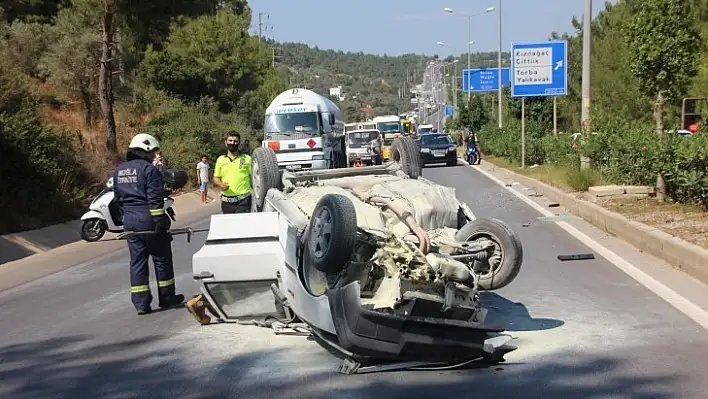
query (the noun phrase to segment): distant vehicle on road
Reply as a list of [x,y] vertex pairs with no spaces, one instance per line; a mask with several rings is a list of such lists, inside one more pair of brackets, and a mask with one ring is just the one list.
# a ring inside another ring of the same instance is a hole
[[374,128],[367,130],[351,130],[346,132],[346,140],[347,162],[349,167],[378,165],[382,164],[383,159],[382,154],[382,141],[380,132]]
[[429,134],[421,135],[419,139],[421,157],[423,165],[441,163],[445,163],[449,166],[457,166],[457,153],[455,144],[448,134],[442,133],[431,133]]
[[431,134],[433,132],[434,126],[431,124],[422,124],[424,125],[420,125],[418,129],[418,134],[421,135]]
[[402,127],[400,117],[396,115],[389,115],[376,117],[372,120],[376,125],[376,129],[382,134],[383,142],[383,158],[386,162],[390,157],[390,147],[394,139],[401,137],[402,133]]

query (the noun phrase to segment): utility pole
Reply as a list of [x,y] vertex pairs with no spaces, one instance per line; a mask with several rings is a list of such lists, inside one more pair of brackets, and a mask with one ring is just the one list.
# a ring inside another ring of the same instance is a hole
[[499,20],[498,23],[499,27],[498,38],[499,43],[498,44],[498,104],[498,126],[500,129],[503,127],[502,116],[502,99],[503,95],[502,88],[503,81],[502,76],[502,0],[499,0],[498,5],[498,16]]
[[[260,41],[266,36],[268,31],[272,31],[273,27],[270,23],[270,17],[269,13],[258,12],[258,36]],[[266,21],[263,21],[263,17],[265,17]]]
[[[472,17],[468,15],[468,47],[467,58],[468,80],[471,80],[471,75],[470,71],[471,67],[471,56],[472,34]],[[471,82],[468,81],[468,105],[471,99]]]
[[591,50],[591,32],[592,10],[592,0],[585,0],[585,9],[583,21],[583,47],[582,70],[582,97],[581,120],[586,133],[589,133],[590,105],[590,84]]

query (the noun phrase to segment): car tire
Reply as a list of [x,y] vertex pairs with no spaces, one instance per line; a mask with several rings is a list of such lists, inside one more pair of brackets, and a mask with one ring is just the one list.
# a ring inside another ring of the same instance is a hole
[[265,147],[259,147],[254,150],[252,156],[251,171],[252,197],[252,203],[253,211],[260,212],[263,208],[266,195],[269,189],[274,188],[279,188],[281,177],[275,152],[271,148]]
[[409,137],[400,137],[393,140],[391,147],[390,154],[391,160],[398,163],[405,174],[414,179],[419,178],[422,174],[422,163],[420,153],[414,141]]
[[466,242],[473,241],[480,238],[488,238],[496,244],[497,248],[495,252],[495,256],[500,257],[498,264],[492,265],[493,269],[481,276],[479,282],[479,288],[482,290],[495,290],[503,287],[511,283],[516,277],[520,271],[523,259],[523,251],[520,239],[516,233],[512,231],[508,225],[501,220],[489,218],[473,220],[465,224],[456,234],[455,239],[459,242]]
[[458,161],[456,157],[455,159],[451,160],[450,159],[447,163],[447,166],[452,167],[456,166],[458,165]]
[[318,202],[314,208],[308,229],[306,247],[308,260],[314,268],[329,275],[340,273],[351,258],[356,240],[357,226],[356,210],[351,200],[342,194],[326,194]]

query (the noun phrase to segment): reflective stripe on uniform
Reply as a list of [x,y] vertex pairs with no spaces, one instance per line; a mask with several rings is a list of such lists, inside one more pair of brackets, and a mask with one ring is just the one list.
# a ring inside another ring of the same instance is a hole
[[164,281],[158,281],[157,283],[159,288],[164,288],[175,284],[175,280],[173,277],[172,279]]
[[140,293],[149,292],[150,290],[149,285],[140,285],[138,286],[131,286],[131,293]]
[[149,212],[151,216],[159,216],[164,214],[164,209],[160,208],[161,209],[150,209]]

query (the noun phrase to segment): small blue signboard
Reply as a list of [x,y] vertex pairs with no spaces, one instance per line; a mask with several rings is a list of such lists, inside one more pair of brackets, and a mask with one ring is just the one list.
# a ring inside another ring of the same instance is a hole
[[568,95],[567,82],[567,41],[550,41],[539,43],[513,43],[511,51],[511,92],[513,97],[556,96]]
[[[497,91],[499,87],[499,68],[478,68],[476,69],[467,69],[463,70],[462,83],[462,88],[463,92],[482,92]],[[510,67],[502,67],[502,87],[508,87],[510,84]]]
[[454,114],[454,110],[455,110],[454,106],[447,105],[445,108],[445,116],[453,116]]

